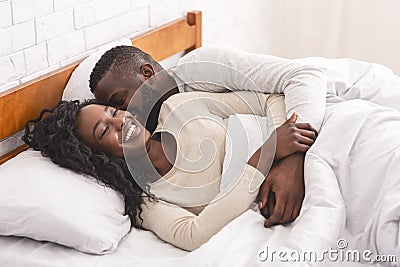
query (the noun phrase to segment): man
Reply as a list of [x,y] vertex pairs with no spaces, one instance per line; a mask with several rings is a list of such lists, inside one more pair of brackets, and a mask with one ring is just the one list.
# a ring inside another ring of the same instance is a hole
[[[319,130],[324,116],[326,99],[333,99],[337,101],[339,97],[344,99],[361,98],[370,100],[387,105],[396,105],[394,101],[384,96],[379,97],[379,91],[374,92],[375,98],[367,93],[360,94],[367,85],[360,82],[359,76],[369,69],[373,69],[370,64],[360,64],[361,73],[348,71],[351,75],[344,76],[348,62],[340,62],[339,71],[330,71],[332,62],[321,59],[318,64],[324,71],[316,67],[313,60],[289,60],[266,55],[252,54],[226,47],[203,47],[195,50],[180,59],[175,70],[168,73],[148,55],[139,49],[127,46],[114,48],[103,55],[92,72],[90,80],[90,87],[96,98],[106,103],[123,109],[127,108],[131,100],[130,109],[150,114],[146,121],[146,127],[150,130],[154,130],[157,120],[159,109],[163,101],[173,94],[180,92],[199,91],[221,92],[247,90],[263,93],[284,93],[287,117],[295,111],[298,115],[298,122],[309,122],[313,127]],[[303,168],[304,154],[297,153],[280,161],[272,170],[267,177],[260,191],[261,210],[269,219],[265,222],[265,226],[293,221],[298,215],[300,206],[304,196],[304,185],[299,180],[303,181]],[[353,64],[357,65],[360,62],[354,61]],[[143,105],[151,101],[151,105]]]

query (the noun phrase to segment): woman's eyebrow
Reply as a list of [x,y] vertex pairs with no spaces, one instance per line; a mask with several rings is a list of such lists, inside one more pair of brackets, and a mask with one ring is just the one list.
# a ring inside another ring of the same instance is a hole
[[[92,134],[94,138],[95,139],[96,139],[95,137],[95,133],[97,128],[102,121],[103,120],[98,120],[95,124],[93,128]],[[108,112],[109,106],[105,106],[104,110],[106,114]]]

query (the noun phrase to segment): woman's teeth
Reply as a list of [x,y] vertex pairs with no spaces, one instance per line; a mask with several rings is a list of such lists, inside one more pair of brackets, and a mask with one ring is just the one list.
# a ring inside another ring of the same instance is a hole
[[124,142],[127,142],[135,130],[137,126],[132,124],[127,132],[127,133],[124,139]]

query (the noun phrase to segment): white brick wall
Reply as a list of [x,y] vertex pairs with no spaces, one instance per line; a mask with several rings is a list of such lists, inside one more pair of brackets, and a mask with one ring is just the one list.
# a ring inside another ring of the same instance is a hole
[[155,27],[160,25],[164,23],[170,19],[179,16],[179,10],[176,8],[170,8],[171,6],[176,7],[178,7],[180,1],[178,0],[170,0],[168,1],[163,1],[154,3],[149,5],[149,24],[151,27]]
[[78,55],[82,53],[86,50],[84,29],[78,30],[56,38],[51,40],[47,42],[47,48],[49,65],[51,66]]
[[36,45],[25,50],[24,51],[25,58],[26,72],[28,75],[36,72],[46,68],[49,66],[47,58],[47,54],[46,43],[42,43],[38,45]]
[[28,21],[14,26],[5,28],[0,31],[0,56],[8,55],[15,52],[23,50],[23,49],[34,45],[36,41],[35,34],[34,21]]
[[11,6],[10,1],[3,1],[5,2],[0,2],[0,15],[1,13],[0,20],[0,29],[3,28],[8,27],[12,25],[11,8]]
[[[82,58],[104,44],[123,37],[131,37],[149,29],[182,16],[185,12],[198,9],[203,11],[203,44],[222,44],[234,46],[249,51],[263,53],[271,53],[286,57],[300,57],[312,55],[323,55],[331,57],[354,57],[359,59],[377,62],[390,66],[400,73],[400,63],[397,50],[400,38],[396,31],[399,20],[397,13],[399,2],[395,0],[347,1],[343,8],[346,12],[332,12],[335,0],[317,4],[313,1],[303,0],[294,5],[292,0],[165,0],[0,0],[0,92]],[[332,36],[325,28],[332,29],[333,25],[339,25],[344,23],[339,36]],[[333,18],[336,13],[341,14],[347,18]],[[340,38],[353,41],[338,44]],[[327,34],[319,38],[314,37],[316,33]],[[365,23],[354,23],[354,19]]]
[[42,16],[53,12],[53,1],[43,0],[12,0],[12,10],[13,24],[16,24],[34,19],[34,18]]
[[6,79],[10,80],[18,78],[20,75],[24,75],[26,73],[25,69],[24,54],[23,52],[18,52],[17,54],[9,55],[11,56],[1,58],[0,61],[0,76],[5,78]]
[[59,11],[66,8],[72,8],[76,6],[81,3],[89,1],[87,0],[54,0],[54,11]]
[[74,24],[73,9],[66,9],[61,11],[45,16],[39,18],[35,20],[36,38],[37,42],[42,42],[47,41],[62,35],[74,31]]
[[[64,0],[0,0],[0,92],[32,79],[77,60],[89,54],[102,45],[123,37],[131,37],[149,29],[183,16],[185,12],[197,9],[203,10],[203,35],[205,44],[220,43],[227,39],[227,44],[235,45],[250,50],[255,47],[259,50],[266,43],[264,38],[255,33],[256,29],[251,30],[252,37],[247,33],[244,40],[239,34],[247,32],[246,27],[243,23],[253,21],[252,27],[263,25],[262,18],[252,16],[251,11],[264,6],[265,0],[252,0],[252,4],[243,12],[237,8],[237,0],[217,0],[219,2],[208,0]],[[240,33],[235,31],[235,26],[240,26]],[[257,43],[247,38],[257,39]],[[265,11],[259,10],[259,14]]]
[[132,33],[142,31],[148,28],[148,9],[145,7],[139,9],[96,24],[90,26],[85,28],[85,32],[86,48],[91,49],[99,45],[108,41],[117,39],[119,37],[124,36],[128,36]]
[[[125,37],[131,37],[152,27],[182,16],[189,9],[180,9],[179,2],[193,3],[190,0],[55,0],[0,0],[0,92],[37,77],[86,56],[104,44]],[[150,11],[153,19],[150,25]]]

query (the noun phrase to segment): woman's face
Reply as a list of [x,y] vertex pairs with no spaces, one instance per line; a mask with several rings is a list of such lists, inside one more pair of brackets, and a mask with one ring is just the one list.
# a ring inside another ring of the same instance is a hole
[[108,155],[122,158],[124,157],[123,148],[129,149],[129,156],[135,158],[139,158],[144,156],[147,150],[150,139],[150,134],[131,113],[113,108],[115,107],[93,104],[84,107],[80,110],[77,116],[77,132],[82,141],[89,146],[93,150],[106,153]]

